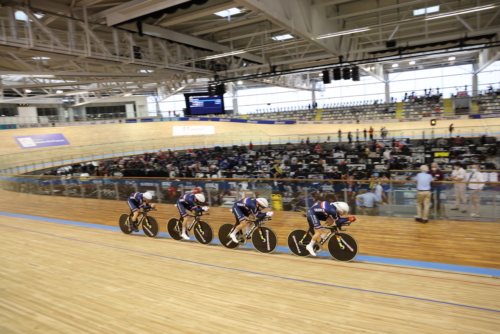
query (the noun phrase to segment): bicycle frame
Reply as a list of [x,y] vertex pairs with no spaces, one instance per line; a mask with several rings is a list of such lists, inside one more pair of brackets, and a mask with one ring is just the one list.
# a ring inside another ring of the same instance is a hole
[[[346,231],[341,227],[343,226],[332,225],[334,226],[326,226],[322,227],[325,228],[329,230],[328,234],[326,236],[322,237],[319,243],[322,245],[328,241],[332,234],[334,234],[337,241],[338,242],[341,249],[345,249],[344,245],[352,251],[354,251],[352,247],[345,241],[339,233],[339,229],[341,231]],[[303,245],[303,242],[307,235],[312,233],[309,231],[307,231],[303,238],[298,242]],[[342,224],[346,226],[350,225],[350,223],[346,224],[346,223]]]
[[[248,232],[244,233],[241,231],[245,240],[251,239],[251,236],[254,231],[258,228],[259,230],[259,234],[261,238],[264,242],[267,240],[264,236],[261,229],[260,228],[264,223],[264,221],[272,220],[268,217],[265,217],[261,219],[257,219],[253,220],[247,219],[247,221],[253,222],[253,226],[252,227]],[[236,227],[236,223],[232,228],[230,233],[232,233]]]

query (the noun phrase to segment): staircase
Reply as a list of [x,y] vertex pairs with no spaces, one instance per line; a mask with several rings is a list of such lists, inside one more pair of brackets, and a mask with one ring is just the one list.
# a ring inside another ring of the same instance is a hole
[[400,119],[405,117],[403,108],[404,104],[404,102],[398,102],[396,108],[395,113],[395,117],[396,119]]
[[318,109],[316,110],[315,121],[320,121],[322,117],[323,109]]
[[455,113],[453,109],[453,103],[451,98],[447,98],[449,99],[443,99],[443,111],[442,109],[443,114],[441,115],[446,116],[451,116],[455,115]]

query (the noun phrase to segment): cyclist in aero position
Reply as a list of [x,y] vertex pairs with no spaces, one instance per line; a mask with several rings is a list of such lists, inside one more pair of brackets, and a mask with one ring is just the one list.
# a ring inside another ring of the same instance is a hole
[[190,240],[186,232],[188,220],[184,218],[188,216],[185,210],[193,211],[197,213],[210,210],[208,206],[201,207],[201,204],[205,202],[205,196],[200,193],[187,194],[180,197],[177,202],[177,207],[181,215],[182,227],[182,235],[181,233],[182,238],[186,240]]
[[156,204],[149,204],[152,199],[152,194],[149,192],[141,193],[137,192],[132,194],[127,200],[127,204],[128,204],[131,210],[131,221],[134,232],[138,232],[139,230],[137,224],[137,220],[139,213],[140,209],[155,209]]
[[340,217],[348,214],[349,210],[348,204],[344,202],[327,202],[318,202],[312,206],[307,213],[307,220],[310,226],[310,230],[314,229],[314,235],[310,243],[305,247],[311,255],[316,256],[313,246],[317,242],[321,240],[323,229],[320,221],[326,221],[326,225],[330,226],[334,223],[339,222],[337,223],[354,222],[356,219],[355,215],[344,219]]
[[235,216],[237,223],[237,225],[233,232],[230,234],[230,238],[236,243],[239,243],[236,237],[237,233],[245,227],[246,234],[251,227],[246,219],[246,218],[250,216],[250,219],[263,218],[266,216],[271,217],[273,216],[273,212],[263,213],[260,211],[268,207],[268,201],[264,198],[259,198],[255,199],[251,198],[244,198],[244,199],[237,201],[233,204],[232,211]]

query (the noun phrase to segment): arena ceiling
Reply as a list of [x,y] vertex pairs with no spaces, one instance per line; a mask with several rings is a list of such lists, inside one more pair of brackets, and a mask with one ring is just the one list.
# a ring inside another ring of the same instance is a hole
[[[0,51],[1,99],[5,102],[19,102],[42,97],[75,96],[77,105],[135,94],[157,94],[161,100],[186,89],[206,89],[208,80],[234,78],[226,87],[230,94],[237,85],[248,86],[270,85],[310,90],[317,89],[322,85],[317,67],[342,62],[348,64],[361,60],[374,59],[373,63],[365,62],[360,66],[363,75],[371,75],[382,81],[387,80],[387,72],[473,62],[477,72],[500,58],[499,47],[484,48],[480,45],[496,46],[500,39],[500,3],[476,0],[449,1],[391,0],[93,0],[0,0]],[[255,74],[271,72],[281,74],[262,78],[255,78]],[[414,58],[401,60],[396,56],[417,52]],[[424,54],[428,51],[447,48],[446,52]],[[377,61],[380,56],[395,56],[391,60]],[[473,44],[481,44],[473,49],[462,48]],[[388,41],[396,42],[396,47],[386,46]],[[291,70],[306,68],[296,74]],[[251,80],[244,80],[247,75],[254,75]]]

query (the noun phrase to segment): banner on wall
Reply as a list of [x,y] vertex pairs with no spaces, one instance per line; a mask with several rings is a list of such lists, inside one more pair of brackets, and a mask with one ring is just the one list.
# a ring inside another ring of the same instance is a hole
[[57,134],[36,135],[28,136],[20,136],[14,137],[18,144],[22,149],[30,149],[35,148],[56,146],[71,145],[66,139],[63,134]]
[[496,118],[500,118],[500,113],[491,113],[489,114],[479,114],[469,115],[468,118],[471,119],[479,119]]
[[192,117],[188,118],[178,118],[173,120],[180,121],[206,121],[227,122],[240,123],[259,124],[263,124],[284,125],[294,124],[297,122],[295,121],[277,121],[255,120],[240,119],[220,118],[216,118],[196,117]]
[[2,124],[1,126],[0,124],[0,128],[1,130],[6,129],[17,129],[17,125],[15,124]]
[[198,135],[211,135],[215,134],[215,130],[214,126],[174,126],[173,129],[173,136],[179,136]]

